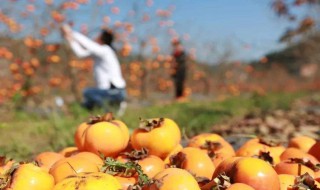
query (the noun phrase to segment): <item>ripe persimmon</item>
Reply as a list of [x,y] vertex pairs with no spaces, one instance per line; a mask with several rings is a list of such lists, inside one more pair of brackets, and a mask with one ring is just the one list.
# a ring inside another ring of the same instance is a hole
[[239,148],[236,152],[236,154],[237,156],[246,157],[258,156],[259,157],[264,153],[270,153],[268,154],[272,157],[272,161],[275,165],[276,164],[280,162],[280,155],[284,152],[285,148],[283,146],[268,140],[256,138],[255,138],[248,141]]
[[94,172],[92,173],[81,173],[76,175],[68,176],[70,177],[64,179],[60,182],[56,184],[53,190],[76,190],[74,189],[81,190],[101,190],[118,190],[122,189],[120,182],[114,177],[111,175],[99,172]]
[[36,156],[34,160],[35,160],[38,165],[38,166],[42,168],[48,172],[53,164],[63,158],[65,157],[61,154],[54,152],[42,152]]
[[176,168],[168,168],[159,173],[154,177],[155,183],[147,187],[143,188],[145,190],[200,190],[200,188],[195,178],[187,171],[182,169]]
[[230,181],[234,183],[244,183],[256,189],[263,190],[280,190],[280,184],[278,176],[276,172],[269,163],[257,158],[247,157],[233,157],[225,160],[220,163],[217,167],[212,177],[213,179],[222,174],[223,173],[230,178]]
[[76,157],[70,157],[62,159],[58,161],[53,165],[49,171],[49,172],[54,178],[55,183],[58,183],[64,179],[69,176],[75,175],[79,173],[88,172],[96,172],[100,171],[96,164],[90,161],[85,158],[78,157],[74,156]]
[[313,163],[315,164],[318,163],[318,160],[313,156],[299,149],[295,148],[287,148],[280,156],[281,161],[290,160],[292,158],[308,159],[309,160]]
[[99,168],[103,165],[103,160],[97,155],[93,153],[89,152],[81,152],[77,153],[71,157],[80,157],[86,159],[91,162],[97,165],[98,169]]
[[9,189],[14,190],[23,190],[27,189],[38,190],[51,190],[54,186],[54,180],[52,176],[47,172],[41,168],[33,164],[29,163],[25,164],[23,164],[19,166],[17,170],[14,172]]
[[314,171],[310,168],[300,163],[294,162],[296,161],[286,160],[288,161],[283,161],[275,165],[274,168],[278,174],[287,174],[297,176],[307,173],[311,176],[313,177],[315,176]]
[[310,137],[306,136],[300,136],[292,138],[289,140],[288,147],[291,147],[299,149],[305,152],[308,152],[312,146],[316,143],[316,140]]
[[92,124],[84,131],[84,149],[87,151],[92,152],[98,155],[102,154],[107,157],[114,157],[116,156],[127,147],[129,140],[129,130],[123,122],[116,120],[114,120],[110,114],[108,114],[102,117],[96,117],[88,124]]
[[288,174],[279,174],[278,177],[279,175],[280,185],[280,189],[283,190],[288,190],[288,188],[293,186],[295,184],[295,180],[296,176]]
[[176,145],[176,146],[167,156],[164,160],[165,165],[166,164],[169,164],[170,162],[170,157],[176,154],[183,149],[183,146],[180,144]]
[[215,167],[209,156],[203,151],[201,149],[192,147],[187,147],[183,149],[178,153],[170,158],[170,167],[175,167],[184,169],[190,172],[196,176],[197,177],[204,177],[210,179],[211,179],[213,173],[215,169]]
[[312,155],[316,158],[317,158],[318,161],[320,161],[320,140],[319,140],[310,148],[311,149],[307,152]]
[[84,122],[82,123],[77,127],[74,137],[75,144],[77,147],[79,151],[83,151],[84,149],[84,148],[85,130],[87,130],[89,125],[87,122]]
[[69,157],[79,152],[78,148],[76,147],[67,147],[63,149],[58,153],[64,156],[65,157]]
[[216,165],[220,164],[219,163],[227,158],[235,156],[235,152],[232,146],[219,135],[217,134],[204,133],[196,136],[190,139],[188,146],[191,147],[196,147],[205,150],[214,163]]
[[254,188],[246,184],[242,183],[233,183],[235,184],[231,184],[226,190],[255,190]]
[[181,135],[180,130],[178,126],[173,120],[166,118],[153,118],[155,119],[143,120],[140,125],[140,128],[134,130],[131,136],[131,140],[133,148],[139,150],[143,148],[148,149],[150,154],[157,156],[163,159],[179,144],[181,139]]

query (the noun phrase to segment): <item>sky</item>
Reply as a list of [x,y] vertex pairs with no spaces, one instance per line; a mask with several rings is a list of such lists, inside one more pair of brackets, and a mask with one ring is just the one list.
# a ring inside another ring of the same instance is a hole
[[[172,16],[174,23],[174,28],[178,33],[183,35],[188,34],[191,38],[183,43],[188,48],[195,47],[199,59],[212,64],[216,63],[218,57],[228,50],[230,50],[231,60],[251,60],[260,58],[269,52],[278,50],[285,47],[285,44],[280,44],[278,40],[285,30],[294,24],[284,19],[278,18],[271,8],[271,0],[153,0],[153,5],[148,8],[139,8],[144,11],[156,12],[156,10],[168,8],[170,5],[174,5],[175,9]],[[110,16],[112,22],[119,20],[123,20],[131,9],[133,3],[138,2],[143,2],[146,0],[114,0],[113,4],[106,8],[97,7],[96,1],[91,0],[89,5],[80,6],[76,13],[71,15],[68,19],[74,21],[76,30],[84,23],[88,25],[89,31],[93,31],[101,25],[102,21],[101,15],[106,15]],[[168,36],[159,37],[159,42],[163,49],[170,49],[170,44]],[[112,14],[109,7],[116,6],[120,8],[120,14]],[[301,17],[306,15],[305,9],[296,9],[296,14]],[[141,34],[147,36],[151,31],[146,27],[142,28]],[[18,3],[25,4],[33,0],[20,1],[16,0]],[[59,38],[58,32],[51,37],[55,39]],[[29,27],[24,32],[32,32],[33,28]],[[60,2],[63,0],[55,0],[55,2]],[[156,25],[152,27],[158,30]],[[160,27],[157,32],[161,31]],[[38,9],[42,9],[41,5]],[[92,36],[97,34],[89,34]]]

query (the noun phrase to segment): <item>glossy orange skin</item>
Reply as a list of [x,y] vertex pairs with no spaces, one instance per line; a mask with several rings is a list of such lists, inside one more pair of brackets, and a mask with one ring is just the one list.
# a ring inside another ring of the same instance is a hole
[[273,158],[274,164],[276,164],[280,162],[280,155],[285,151],[285,147],[281,146],[272,147],[264,144],[260,143],[258,138],[256,138],[248,141],[236,151],[236,156],[245,157],[249,157],[256,156],[260,154],[260,151],[266,152],[270,152],[270,156]]
[[152,178],[157,174],[165,169],[165,164],[163,160],[156,156],[152,155],[151,155],[147,157],[138,161],[138,163],[141,167],[144,173],[150,178]]
[[313,163],[315,164],[318,163],[318,160],[313,156],[299,149],[295,148],[287,148],[280,156],[281,161],[289,160],[291,158],[295,158],[308,159]]
[[320,161],[320,140],[319,140],[310,148],[311,149],[307,152],[312,155],[319,161]]
[[257,158],[245,157],[232,157],[234,158],[229,158],[221,162],[221,163],[216,169],[213,175],[212,179],[216,178],[220,174],[224,172],[230,179],[232,183],[243,183],[248,185],[252,187],[257,190],[280,190],[280,182],[277,174],[275,170],[266,162],[262,160]]
[[289,140],[288,147],[291,147],[299,149],[305,152],[308,152],[312,146],[316,143],[316,140],[310,137],[304,136],[300,136],[292,138]]
[[[207,141],[217,142],[221,144],[222,146],[221,148],[215,151],[214,150],[215,155],[212,159],[212,160],[216,166],[220,164],[221,162],[227,158],[229,158],[235,156],[235,152],[232,146],[219,135],[218,134],[210,133],[205,133],[196,136],[190,139],[188,146],[190,147],[194,147],[201,148],[206,142]],[[206,150],[207,153],[210,151]]]
[[279,177],[281,188],[281,190],[288,190],[288,188],[293,186],[295,183],[295,178],[297,178],[293,175],[287,174],[280,174],[278,175]]
[[185,154],[185,160],[181,163],[181,168],[191,172],[192,173],[196,176],[199,177],[205,177],[209,179],[211,179],[213,173],[215,169],[215,167],[209,156],[203,151],[201,149],[192,147],[187,147],[183,149],[180,152]]
[[23,190],[27,189],[38,190],[51,190],[54,186],[54,180],[52,176],[45,171],[39,167],[30,163],[28,164],[24,164],[20,165],[18,169],[14,173],[12,181],[10,185],[9,189],[14,190]]
[[57,162],[53,165],[49,171],[50,174],[54,177],[55,183],[58,183],[67,177],[73,175],[80,173],[87,172],[96,172],[100,171],[96,164],[84,158],[78,157],[74,156],[76,157],[70,157],[62,159]]
[[130,185],[132,186],[137,182],[137,178],[135,177],[126,177],[118,176],[114,176],[120,183],[122,187],[123,190],[127,190]]
[[78,126],[76,131],[74,135],[74,138],[75,144],[77,147],[79,151],[83,151],[84,149],[85,132],[88,128],[90,125],[85,122],[82,123]]
[[49,172],[49,171],[53,164],[63,158],[64,158],[64,156],[58,153],[54,152],[42,152],[36,156],[34,160],[36,161],[38,165],[46,171]]
[[126,126],[123,126],[114,121],[110,121],[112,122],[101,122],[91,125],[85,132],[84,149],[87,151],[92,152],[98,155],[102,154],[107,157],[115,157],[122,151],[127,147],[129,139],[128,136],[129,132]]
[[289,161],[283,161],[277,164],[276,164],[274,168],[278,174],[287,174],[297,176],[307,173],[308,173],[313,177],[315,176],[314,171],[306,166],[300,164],[288,162]]
[[[159,127],[157,127],[151,130],[152,131],[147,131],[143,129],[135,129],[132,134],[131,137],[131,141],[133,148],[139,150],[143,148],[147,148],[149,150],[149,154],[157,156],[163,159],[165,159],[170,152],[180,143],[181,139],[181,135],[180,130],[178,126],[173,120],[166,118],[165,117],[163,124]],[[158,118],[157,118],[156,118],[150,120],[154,120],[154,119],[158,120]]]
[[97,167],[100,167],[98,168],[102,167],[102,166],[104,163],[102,159],[100,157],[93,153],[89,152],[81,152],[77,153],[71,157],[80,157],[86,159],[91,162],[97,165]]
[[227,190],[256,190],[250,186],[243,183],[235,183],[233,184],[229,187],[228,186]]
[[185,170],[177,168],[167,168],[155,176],[154,179],[158,180],[162,183],[161,184],[158,188],[158,186],[154,184],[148,187],[144,187],[143,190],[200,190],[200,188],[197,182],[193,176],[188,172]]
[[78,148],[76,147],[67,147],[65,148],[58,153],[62,155],[65,157],[69,157],[79,152]]

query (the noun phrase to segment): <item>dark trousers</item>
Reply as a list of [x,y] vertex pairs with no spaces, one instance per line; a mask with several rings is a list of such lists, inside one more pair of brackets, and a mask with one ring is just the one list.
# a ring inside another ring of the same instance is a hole
[[126,97],[126,93],[125,89],[116,89],[118,88],[112,89],[105,89],[91,88],[87,88],[83,91],[84,101],[82,104],[86,109],[91,110],[96,107],[103,108],[106,101],[113,102],[119,102],[124,101]]
[[175,89],[175,97],[178,98],[183,96],[184,94],[184,89],[186,74],[184,70],[180,70],[182,71],[178,71],[174,77]]

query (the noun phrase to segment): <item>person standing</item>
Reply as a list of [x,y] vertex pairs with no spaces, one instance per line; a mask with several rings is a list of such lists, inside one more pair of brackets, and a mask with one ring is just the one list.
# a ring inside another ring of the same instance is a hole
[[177,101],[184,101],[186,98],[184,92],[186,76],[187,68],[187,56],[183,47],[179,39],[174,39],[172,40],[173,52],[172,51],[173,64],[172,66],[173,70],[172,77],[174,82],[175,88],[175,97]]
[[84,99],[82,106],[89,110],[91,110],[96,107],[103,107],[106,100],[113,102],[120,102],[120,109],[124,109],[126,96],[126,83],[122,75],[120,64],[112,45],[113,40],[114,36],[111,30],[103,29],[97,37],[95,41],[90,39],[84,35],[71,29],[68,25],[64,25],[61,29],[63,35],[69,44],[71,48],[77,57],[82,58],[90,57],[94,59],[94,64],[93,69],[96,86],[87,88],[83,91],[83,95]]

